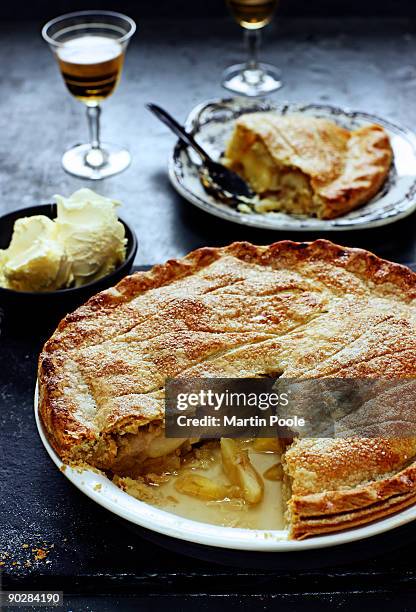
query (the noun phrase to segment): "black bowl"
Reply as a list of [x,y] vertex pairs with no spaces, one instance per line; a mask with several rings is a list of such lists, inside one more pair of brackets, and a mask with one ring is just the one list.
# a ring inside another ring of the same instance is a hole
[[[49,292],[37,292],[17,291],[0,287],[0,307],[3,311],[4,321],[3,326],[12,323],[27,327],[27,324],[36,326],[41,323],[49,322],[51,326],[55,325],[64,315],[78,307],[94,294],[115,284],[131,271],[137,250],[137,241],[134,231],[126,222],[120,219],[124,227],[127,240],[126,259],[121,265],[108,275],[79,287],[72,287]],[[9,246],[13,231],[14,223],[18,218],[42,214],[52,219],[56,218],[56,204],[45,204],[16,210],[0,217],[0,248],[5,248]]]

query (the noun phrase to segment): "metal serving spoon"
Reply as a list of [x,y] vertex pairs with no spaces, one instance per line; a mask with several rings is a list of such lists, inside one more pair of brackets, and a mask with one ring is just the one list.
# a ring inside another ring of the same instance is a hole
[[196,141],[193,136],[189,133],[168,113],[160,107],[152,103],[148,103],[145,107],[149,110],[161,121],[169,127],[179,138],[185,144],[193,148],[200,157],[203,163],[198,169],[201,182],[205,189],[215,197],[228,204],[235,205],[241,204],[250,205],[250,200],[255,198],[255,194],[241,177],[221,164],[213,160],[201,146]]

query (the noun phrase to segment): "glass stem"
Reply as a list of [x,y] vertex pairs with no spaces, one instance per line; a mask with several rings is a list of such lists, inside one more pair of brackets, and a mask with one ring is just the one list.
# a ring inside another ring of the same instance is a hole
[[260,30],[256,29],[257,30],[246,30],[245,33],[247,48],[248,52],[248,56],[246,64],[246,70],[258,70],[258,51],[261,37]]
[[100,149],[100,121],[101,109],[99,105],[95,106],[87,106],[87,115],[90,138],[91,147],[94,149]]
[[100,121],[101,109],[98,104],[94,106],[87,106],[86,110],[90,137],[90,143],[91,149],[85,154],[85,163],[89,166],[95,168],[99,168],[106,164],[106,157],[104,152],[101,148],[100,139]]

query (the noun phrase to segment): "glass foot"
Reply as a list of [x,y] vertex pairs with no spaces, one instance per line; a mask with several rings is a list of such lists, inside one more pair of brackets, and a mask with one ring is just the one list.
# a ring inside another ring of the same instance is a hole
[[119,173],[126,169],[131,163],[131,157],[128,150],[119,146],[107,143],[101,143],[102,150],[96,151],[92,149],[90,144],[77,145],[66,151],[62,158],[62,164],[64,169],[70,174],[78,177],[96,180],[102,179]]
[[248,69],[246,64],[238,64],[230,67],[224,72],[222,84],[225,88],[235,93],[248,96],[263,96],[278,90],[283,86],[280,76],[280,72],[271,65],[260,63],[257,69]]

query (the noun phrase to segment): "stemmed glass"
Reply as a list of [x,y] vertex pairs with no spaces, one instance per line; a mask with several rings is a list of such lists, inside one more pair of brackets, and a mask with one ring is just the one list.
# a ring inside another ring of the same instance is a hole
[[226,0],[230,10],[240,26],[244,28],[248,51],[248,57],[246,63],[231,66],[224,72],[222,84],[226,88],[236,93],[248,96],[260,96],[268,94],[281,88],[280,72],[273,66],[258,62],[258,51],[261,35],[261,29],[271,22],[278,0]]
[[100,120],[101,110],[100,103],[113,93],[120,79],[126,48],[137,27],[132,19],[119,13],[107,11],[82,11],[58,17],[48,22],[42,29],[42,36],[50,46],[56,58],[65,83],[71,94],[86,105],[90,137],[90,143],[77,145],[65,152],[62,159],[64,169],[75,176],[91,179],[101,179],[119,173],[128,167],[132,158],[126,149],[114,144],[100,142]]

